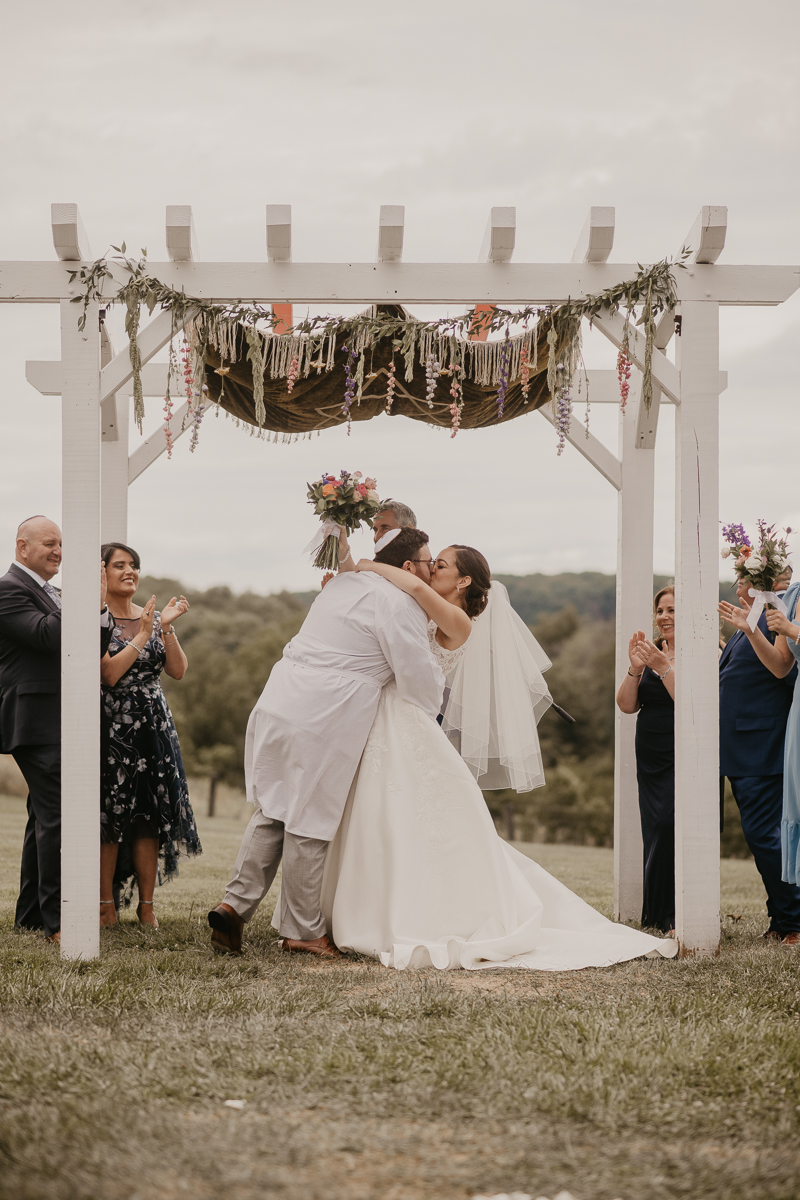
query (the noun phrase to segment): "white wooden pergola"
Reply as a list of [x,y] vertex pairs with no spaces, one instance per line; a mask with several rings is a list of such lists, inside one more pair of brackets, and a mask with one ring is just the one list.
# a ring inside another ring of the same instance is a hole
[[[618,456],[613,454],[574,417],[568,440],[618,492],[617,677],[627,669],[627,637],[634,628],[651,628],[655,449],[660,403],[676,406],[676,849],[677,933],[683,955],[715,955],[719,946],[718,672],[718,400],[727,383],[719,365],[719,305],[778,305],[800,287],[799,267],[717,265],[726,234],[727,209],[703,207],[685,242],[692,250],[687,271],[676,271],[679,305],[659,322],[652,368],[654,399],[648,414],[640,400],[645,337],[633,336],[629,350],[637,368],[626,412],[620,415]],[[0,262],[0,303],[59,303],[62,353],[60,362],[28,362],[26,377],[42,394],[62,396],[63,505],[62,794],[62,956],[89,959],[99,955],[99,676],[97,654],[98,551],[101,540],[127,540],[127,488],[166,448],[161,430],[129,454],[128,430],[132,369],[127,345],[116,355],[100,315],[101,302],[89,303],[85,330],[78,331],[78,283],[70,284],[70,272],[91,258],[76,204],[53,204],[52,223],[56,262]],[[147,265],[150,273],[188,296],[217,302],[258,301],[286,314],[294,302],[319,306],[383,303],[444,306],[557,304],[634,278],[638,264],[608,264],[614,236],[614,208],[592,207],[570,262],[561,264],[512,264],[516,219],[515,208],[493,208],[477,264],[411,264],[402,262],[404,208],[381,206],[375,263],[292,263],[291,210],[289,205],[267,205],[267,262],[205,263],[197,261],[191,208],[169,205],[166,218],[167,262]],[[642,855],[634,756],[634,718],[617,714],[615,770],[615,911],[619,920],[637,919],[641,911]],[[151,360],[171,340],[173,316],[163,312],[142,329],[138,338],[145,395],[164,397],[167,367]],[[591,402],[619,402],[615,371],[589,371]],[[605,314],[593,323],[618,348],[623,337],[623,317]],[[675,363],[664,353],[676,332]],[[177,436],[186,405],[172,419]],[[117,288],[110,280],[105,294],[111,298]],[[538,410],[552,422],[550,407]]]

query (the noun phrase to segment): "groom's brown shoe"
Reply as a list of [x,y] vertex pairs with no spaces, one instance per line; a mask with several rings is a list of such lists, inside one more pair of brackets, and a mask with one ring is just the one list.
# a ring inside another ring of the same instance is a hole
[[303,941],[287,938],[283,938],[280,942],[281,949],[287,952],[298,953],[308,953],[324,959],[332,959],[341,957],[340,951],[326,935],[320,938],[310,941]]
[[225,903],[221,903],[208,913],[208,922],[212,929],[211,942],[212,948],[216,953],[236,955],[242,955],[242,933],[244,922],[231,906]]

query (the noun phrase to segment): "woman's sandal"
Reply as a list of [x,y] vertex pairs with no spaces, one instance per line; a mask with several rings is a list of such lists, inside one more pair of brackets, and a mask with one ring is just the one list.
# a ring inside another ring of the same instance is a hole
[[142,921],[140,910],[143,906],[148,906],[152,907],[154,903],[153,901],[140,901],[137,907],[137,915],[140,925],[157,930],[159,926],[158,922],[153,913],[153,923],[146,923]]
[[[103,922],[101,919],[101,928],[110,927],[118,924],[118,918],[115,910],[115,917],[114,921]],[[111,905],[115,905],[115,901],[113,900],[103,901],[99,902],[101,907]]]

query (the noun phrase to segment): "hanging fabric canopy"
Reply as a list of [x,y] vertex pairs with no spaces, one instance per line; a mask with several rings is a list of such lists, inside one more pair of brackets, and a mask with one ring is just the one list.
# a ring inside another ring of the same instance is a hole
[[[398,361],[391,413],[445,428],[452,428],[452,377],[446,369],[437,375],[429,406],[425,367],[415,364],[414,379],[406,383],[402,360],[394,353],[391,338],[382,338],[366,348],[364,380],[360,398],[345,412],[344,399],[347,388],[346,355],[339,346],[330,369],[321,364],[307,374],[299,374],[289,391],[285,372],[275,378],[265,367],[264,384],[265,429],[294,435],[333,427],[348,421],[366,421],[386,410],[390,363],[393,357]],[[536,410],[550,400],[547,379],[548,347],[540,344],[536,363],[530,363],[528,394],[524,396],[520,378],[509,380],[500,416],[497,384],[482,386],[466,376],[461,381],[463,407],[459,419],[460,428],[481,428],[504,422]],[[236,332],[235,353],[225,357],[213,343],[207,346],[205,376],[209,397],[241,421],[257,427],[252,367],[243,328]],[[498,343],[470,343],[471,353],[496,354]],[[400,307],[380,305],[377,311],[390,317],[409,317]],[[512,345],[522,339],[511,339]]]

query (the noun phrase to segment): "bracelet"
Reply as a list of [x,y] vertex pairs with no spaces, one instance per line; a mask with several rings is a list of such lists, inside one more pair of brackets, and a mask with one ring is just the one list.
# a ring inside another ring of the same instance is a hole
[[349,549],[347,555],[339,560],[339,565],[341,566],[351,559],[352,555]]
[[162,632],[162,638],[172,637],[177,639],[177,636],[174,631],[171,630],[165,633]]
[[641,678],[644,673],[644,671],[638,674],[631,671],[630,666],[628,669],[628,674],[632,677],[637,679],[641,679]]
[[672,665],[670,665],[664,673],[664,674],[659,676],[659,678],[663,683],[663,681],[672,669]]
[[132,648],[136,651],[137,657],[141,655],[144,651],[145,647],[138,647],[132,640],[128,642],[128,647]]

